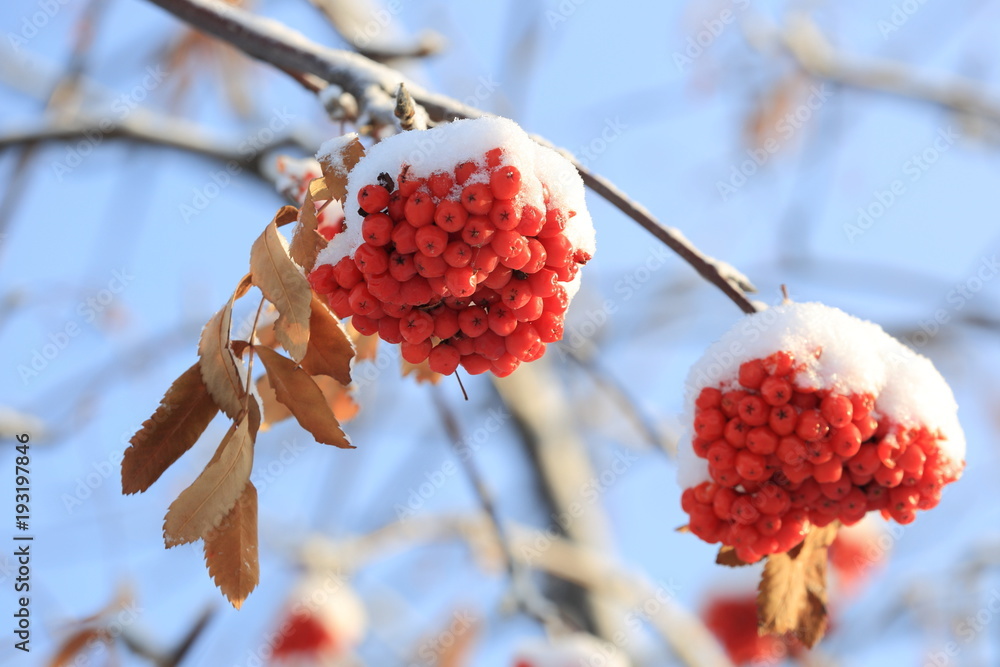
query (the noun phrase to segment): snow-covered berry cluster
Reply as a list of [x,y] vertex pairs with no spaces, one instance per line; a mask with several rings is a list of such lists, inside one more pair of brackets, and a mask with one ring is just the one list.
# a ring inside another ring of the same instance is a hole
[[354,591],[346,586],[341,585],[333,590],[330,585],[330,578],[311,573],[303,578],[292,591],[282,610],[278,626],[272,634],[274,638],[271,648],[271,665],[280,666],[323,664],[350,655],[362,641],[367,630],[367,617],[363,603]]
[[594,231],[583,200],[583,184],[572,165],[556,152],[535,143],[513,122],[496,117],[453,122],[424,132],[403,133],[381,141],[350,171],[345,229],[321,253],[309,280],[339,317],[351,317],[356,330],[401,345],[402,357],[413,364],[427,360],[432,370],[449,375],[460,365],[472,375],[487,371],[505,377],[521,363],[539,358],[549,344],[562,338],[565,311],[579,284],[579,269],[594,253]]
[[726,334],[693,368],[688,383],[690,449],[682,447],[682,507],[690,516],[689,530],[706,542],[732,546],[741,560],[752,563],[769,554],[787,551],[800,542],[810,525],[824,526],[836,520],[850,526],[873,510],[902,524],[913,522],[916,510],[936,507],[944,485],[958,479],[964,466],[964,439],[951,390],[929,360],[910,351],[875,325],[821,304],[787,304],[754,315]]

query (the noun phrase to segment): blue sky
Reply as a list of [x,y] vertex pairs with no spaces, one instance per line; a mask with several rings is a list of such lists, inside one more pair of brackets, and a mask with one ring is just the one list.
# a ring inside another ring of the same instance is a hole
[[[912,75],[940,82],[967,76],[985,93],[1000,88],[994,27],[1000,16],[998,3],[655,2],[651,0],[476,3],[402,0],[383,33],[404,38],[433,27],[449,42],[442,55],[405,70],[427,86],[505,115],[579,155],[707,252],[740,268],[757,284],[764,302],[775,302],[784,283],[797,301],[823,300],[910,338],[942,309],[950,322],[919,350],[932,358],[954,388],[969,441],[969,470],[935,510],[905,529],[869,590],[843,611],[826,651],[852,665],[917,664],[948,640],[945,624],[923,613],[936,607],[960,616],[983,605],[996,578],[985,574],[967,591],[956,577],[959,567],[996,536],[997,331],[969,323],[996,313],[998,283],[975,278],[1000,250],[995,215],[997,153],[986,128],[934,105],[829,84],[807,115],[809,91],[788,108],[808,116],[725,201],[718,189],[748,158],[744,127],[752,111],[795,71],[775,49],[751,50],[746,35],[807,8],[838,52],[859,58],[901,60]],[[37,650],[44,655],[69,620],[93,612],[127,583],[143,608],[139,622],[158,642],[172,642],[203,606],[216,602],[221,610],[189,664],[239,664],[296,578],[288,549],[313,530],[339,540],[395,521],[393,508],[451,455],[426,389],[385,371],[361,390],[362,413],[348,428],[359,449],[348,454],[315,446],[296,425],[283,424],[261,437],[257,452],[258,473],[291,442],[310,445],[261,490],[262,584],[239,613],[225,606],[205,573],[197,548],[162,549],[161,514],[207,460],[226,425],[214,422],[204,440],[145,496],[121,498],[116,466],[130,434],[151,413],[168,384],[194,361],[197,333],[245,271],[250,246],[282,201],[259,180],[245,175],[231,179],[197,216],[185,220],[181,208],[205,193],[222,165],[188,154],[102,140],[69,172],[70,144],[46,144],[35,153],[0,249],[0,297],[13,304],[0,321],[0,343],[7,352],[0,377],[0,404],[40,417],[50,435],[33,448]],[[566,329],[581,332],[611,298],[616,312],[594,337],[599,367],[623,384],[649,421],[668,432],[681,408],[683,378],[690,363],[739,317],[739,310],[673,256],[663,259],[653,238],[604,202],[588,195],[599,246]],[[111,0],[85,71],[103,92],[81,107],[98,118],[121,118],[130,101],[186,117],[234,144],[251,139],[277,120],[317,141],[338,132],[312,97],[263,65],[250,65],[252,114],[241,119],[226,105],[216,68],[203,62],[187,96],[170,101],[181,72],[168,72],[160,83],[148,74],[180,29],[158,9],[137,0]],[[678,601],[695,610],[707,589],[746,586],[746,575],[714,567],[711,547],[672,530],[683,522],[672,462],[649,447],[579,369],[561,370],[598,470],[624,451],[637,453],[640,461],[600,498],[613,528],[609,554],[656,582],[680,582]],[[539,634],[533,622],[495,616],[504,586],[499,574],[483,574],[458,546],[436,546],[381,560],[360,571],[355,583],[378,623],[362,650],[372,664],[387,664],[466,605],[491,618],[476,664],[503,665],[519,636]],[[42,23],[16,54],[3,50],[0,133],[44,122],[43,100],[24,93],[46,78],[22,73],[29,61],[54,74],[64,66],[82,4],[19,0],[0,9],[3,40]],[[529,468],[512,428],[504,428],[477,454],[505,518],[545,527]],[[306,3],[262,2],[259,10],[332,47],[342,43]],[[441,390],[471,432],[483,422],[496,398],[480,378],[466,382],[473,399],[467,406],[449,382]],[[473,511],[477,505],[466,481],[455,477],[428,501],[423,513]],[[996,662],[995,630],[965,644],[956,664]],[[616,287],[649,258],[658,268],[626,298]],[[675,56],[720,23],[700,55],[681,68]],[[899,613],[899,603],[918,581],[929,598],[910,613]],[[859,210],[879,202],[886,209],[858,234]],[[661,645],[648,638],[638,643],[650,664],[661,664]],[[20,368],[64,342],[34,377]],[[0,173],[11,179],[18,152],[0,152]],[[948,299],[963,284],[969,298]]]

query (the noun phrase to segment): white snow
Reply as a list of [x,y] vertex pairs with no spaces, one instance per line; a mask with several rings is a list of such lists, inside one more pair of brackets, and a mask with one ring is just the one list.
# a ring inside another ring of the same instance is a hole
[[[524,204],[532,204],[544,212],[543,183],[548,190],[553,205],[565,211],[575,211],[576,215],[569,219],[565,233],[575,247],[593,254],[595,250],[595,231],[585,203],[583,182],[573,165],[554,150],[537,144],[513,121],[496,116],[451,122],[425,131],[404,132],[387,138],[373,145],[352,170],[348,182],[345,231],[335,237],[319,255],[317,264],[335,264],[344,257],[352,254],[363,241],[361,234],[362,217],[351,203],[355,201],[359,190],[366,185],[377,182],[378,174],[386,171],[395,181],[403,164],[410,165],[410,174],[416,178],[426,177],[437,171],[453,172],[455,165],[469,161],[483,165],[486,151],[499,147],[504,149],[502,164],[515,166],[522,175],[522,192],[517,200]],[[335,157],[349,139],[338,137],[323,144],[316,157],[322,162]],[[466,184],[488,181],[485,171],[479,171],[463,185],[456,185],[453,193],[457,196]],[[579,286],[579,276],[565,287],[571,298]]]
[[767,309],[744,318],[712,345],[690,371],[685,386],[685,432],[679,446],[679,482],[684,489],[709,479],[706,461],[695,456],[690,444],[696,399],[702,388],[708,386],[737,387],[739,364],[783,350],[793,355],[797,364],[805,362],[806,368],[796,374],[795,384],[845,393],[869,393],[877,397],[874,412],[877,418],[886,417],[903,427],[925,426],[942,434],[941,451],[958,465],[965,457],[965,438],[957,416],[957,405],[950,388],[930,360],[914,352],[874,324],[849,315],[838,309],[818,303],[789,303]]

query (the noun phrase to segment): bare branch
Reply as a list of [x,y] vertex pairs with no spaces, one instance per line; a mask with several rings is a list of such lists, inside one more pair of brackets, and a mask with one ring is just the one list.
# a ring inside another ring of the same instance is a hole
[[[149,0],[204,31],[230,43],[250,55],[286,71],[310,73],[339,86],[357,100],[361,111],[373,121],[385,125],[395,123],[395,91],[404,82],[413,99],[426,110],[430,120],[435,122],[483,116],[483,112],[448,97],[430,92],[408,80],[399,72],[354,53],[322,47],[310,41],[302,35],[276,22],[221,3],[216,0]],[[657,237],[713,284],[717,286],[746,313],[755,312],[756,308],[744,292],[753,288],[747,279],[727,265],[705,255],[692,246],[679,231],[661,224],[645,209],[604,178],[591,172],[574,159],[574,164],[589,187]]]
[[980,118],[1000,126],[1000,98],[981,92],[982,83],[967,78],[955,76],[945,80],[934,81],[919,77],[905,64],[888,60],[851,58],[838,53],[807,15],[795,15],[784,30],[773,26],[758,28],[767,41],[780,44],[807,74],[839,84],[933,104],[945,109]]

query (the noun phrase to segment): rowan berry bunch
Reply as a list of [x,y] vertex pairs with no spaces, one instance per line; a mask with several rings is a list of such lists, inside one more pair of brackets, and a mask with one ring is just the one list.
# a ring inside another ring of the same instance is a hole
[[705,625],[719,641],[734,664],[763,666],[777,664],[791,652],[796,652],[802,647],[792,638],[783,636],[763,635],[758,634],[757,604],[755,594],[751,594],[713,597],[702,611],[701,615]]
[[[401,345],[402,358],[414,364],[427,360],[432,370],[447,375],[460,365],[472,375],[490,371],[501,377],[544,354],[547,345],[563,336],[564,315],[577,282],[579,269],[593,255],[592,235],[579,235],[580,224],[591,226],[582,201],[554,195],[548,180],[555,175],[543,168],[528,174],[522,169],[535,165],[534,154],[525,159],[523,146],[506,142],[442,168],[420,170],[407,163],[386,164],[373,182],[357,183],[352,175],[348,196],[356,199],[360,221],[360,243],[336,261],[318,266],[309,277],[314,289],[325,296],[338,317],[351,317],[356,330]],[[384,143],[421,133],[410,133],[390,138]],[[490,119],[487,130],[500,119]]]
[[[705,541],[732,546],[743,562],[754,562],[770,554],[788,551],[800,542],[810,525],[825,526],[836,520],[851,526],[873,510],[904,525],[914,520],[916,511],[936,507],[944,485],[956,480],[963,469],[955,450],[962,433],[933,418],[920,424],[912,416],[921,414],[922,399],[933,400],[940,387],[929,393],[907,383],[920,376],[927,383],[944,383],[925,359],[911,353],[899,359],[912,360],[910,368],[899,367],[901,386],[885,374],[880,391],[870,389],[871,369],[851,367],[851,355],[837,352],[836,329],[825,325],[814,332],[822,340],[809,342],[810,330],[796,332],[805,346],[796,353],[780,348],[767,355],[743,360],[734,379],[698,389],[694,402],[691,446],[695,455],[707,464],[708,479],[684,490],[681,505],[690,516],[689,530]],[[871,325],[817,304],[790,305],[782,308],[808,307],[839,325],[849,344],[886,343],[872,332]],[[910,401],[899,393],[908,389],[919,395]],[[851,339],[851,328],[863,324],[859,335]],[[787,335],[788,327],[781,323],[775,329]],[[790,319],[787,313],[777,313],[778,319]],[[823,368],[829,356],[832,368]],[[801,312],[792,314],[801,323]],[[907,416],[905,423],[895,415]]]

